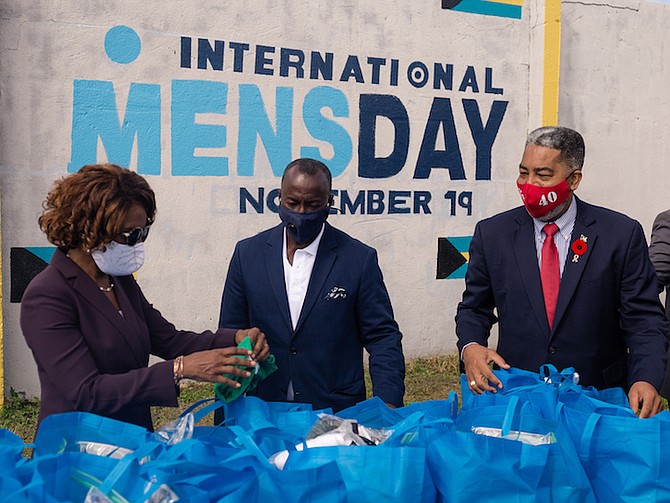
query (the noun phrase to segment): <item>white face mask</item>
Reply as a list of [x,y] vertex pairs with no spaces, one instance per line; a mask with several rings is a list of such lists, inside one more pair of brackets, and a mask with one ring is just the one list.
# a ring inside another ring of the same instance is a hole
[[97,266],[103,273],[115,276],[126,276],[131,274],[141,268],[144,262],[145,255],[143,242],[139,242],[132,246],[113,241],[105,245],[105,251],[94,250],[91,255]]

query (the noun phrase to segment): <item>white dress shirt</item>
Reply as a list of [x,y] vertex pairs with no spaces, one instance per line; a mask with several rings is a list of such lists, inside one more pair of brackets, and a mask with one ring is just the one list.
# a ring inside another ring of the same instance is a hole
[[325,223],[320,232],[313,242],[306,247],[295,251],[292,264],[288,261],[286,229],[283,235],[283,255],[284,275],[286,291],[288,299],[293,329],[296,328],[304,301],[315,261],[318,248],[325,228]]
[[[297,325],[304,302],[316,258],[317,251],[325,229],[325,223],[320,232],[313,242],[306,247],[295,251],[292,264],[288,261],[286,228],[283,234],[283,264],[285,285],[289,306],[291,321],[294,330]],[[292,401],[294,397],[294,392],[291,380],[288,385],[287,400]]]

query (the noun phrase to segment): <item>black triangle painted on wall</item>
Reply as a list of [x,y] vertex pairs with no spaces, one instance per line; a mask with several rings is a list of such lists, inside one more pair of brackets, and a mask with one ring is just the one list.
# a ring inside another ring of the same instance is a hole
[[17,303],[21,302],[22,297],[30,281],[49,265],[43,260],[24,248],[15,247],[10,249],[10,303]]

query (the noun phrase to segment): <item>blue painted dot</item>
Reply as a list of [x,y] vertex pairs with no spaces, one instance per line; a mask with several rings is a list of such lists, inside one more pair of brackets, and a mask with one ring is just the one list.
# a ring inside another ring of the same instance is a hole
[[126,26],[120,25],[112,28],[107,32],[104,43],[107,56],[113,61],[122,64],[127,64],[133,62],[139,55],[141,48],[141,42],[137,33],[132,29]]

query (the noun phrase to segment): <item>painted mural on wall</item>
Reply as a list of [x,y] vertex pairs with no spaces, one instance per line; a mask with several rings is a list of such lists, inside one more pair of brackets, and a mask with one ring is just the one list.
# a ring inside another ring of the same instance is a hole
[[506,17],[520,19],[522,11],[522,0],[442,0],[442,9],[452,9],[456,11],[466,12],[478,14]]
[[[451,180],[467,180],[460,144],[467,141],[475,146],[474,180],[491,181],[491,153],[509,103],[503,96],[504,88],[496,86],[493,67],[471,65],[456,67],[453,63],[413,61],[367,55],[344,54],[186,36],[180,36],[175,68],[200,70],[204,73],[245,73],[249,79],[277,76],[288,80],[308,80],[312,86],[299,104],[292,85],[275,86],[273,121],[268,110],[268,105],[257,83],[243,83],[234,90],[225,82],[200,79],[171,80],[170,167],[172,176],[208,176],[227,177],[232,169],[240,176],[254,178],[258,146],[262,145],[274,176],[279,177],[295,152],[292,120],[297,113],[311,140],[329,143],[332,154],[327,159],[320,148],[307,144],[299,146],[299,156],[316,158],[328,164],[335,178],[348,169],[355,169],[358,179],[390,179],[403,170],[410,170],[413,179],[429,179],[433,170],[446,169]],[[133,81],[127,97],[119,95],[111,81],[82,79],[74,81],[71,159],[69,173],[97,160],[99,139],[109,161],[124,166],[130,165],[131,152],[137,147],[137,172],[147,175],[160,175],[165,168],[161,135],[163,105],[161,85]],[[430,190],[392,189],[343,189],[334,189],[335,202],[332,212],[342,215],[421,214],[445,213],[472,215],[473,191],[450,191],[436,193]],[[361,93],[353,103],[336,84],[350,83],[379,85],[382,80],[391,87],[398,87],[401,80],[418,90],[429,89],[435,93],[428,116],[410,119],[408,108],[397,94]],[[115,26],[106,33],[104,48],[108,59],[125,66],[133,63],[141,53],[141,39],[135,30],[126,26]],[[239,214],[277,212],[278,188],[245,184],[239,187]],[[383,157],[377,154],[378,133],[376,125],[380,118],[392,124],[392,151]],[[219,114],[238,118],[232,126],[199,124],[197,114]],[[413,163],[408,159],[411,127],[424,128],[417,158]],[[437,279],[452,277],[451,256],[440,246]],[[236,165],[226,156],[199,156],[196,149],[236,148]],[[353,107],[358,108],[358,131],[347,130],[337,118],[349,118]],[[480,107],[477,94],[496,96],[489,107]],[[455,114],[464,115],[469,129],[456,130]],[[229,145],[227,129],[237,128],[237,145]],[[354,167],[352,161],[356,142],[358,162]],[[126,101],[126,109],[119,109],[115,103]],[[463,278],[462,270],[453,277]]]
[[[509,103],[503,96],[504,88],[495,86],[493,67],[470,65],[455,68],[452,63],[412,61],[366,55],[354,55],[182,36],[174,66],[179,69],[199,69],[203,74],[242,73],[250,80],[233,88],[227,82],[205,79],[175,79],[170,82],[170,147],[160,141],[165,90],[158,84],[132,82],[127,96],[122,96],[111,81],[79,78],[73,82],[72,149],[68,172],[76,171],[83,165],[98,161],[98,138],[110,162],[129,167],[134,146],[137,150],[137,172],[144,175],[161,175],[169,161],[171,176],[203,176],[228,177],[231,171],[252,180],[256,173],[258,146],[264,150],[274,177],[279,177],[297,150],[300,157],[312,157],[327,163],[335,178],[352,169],[360,179],[388,179],[408,169],[413,179],[429,179],[433,170],[447,170],[450,180],[467,180],[460,143],[469,142],[475,147],[474,173],[469,175],[476,180],[491,181],[491,153]],[[436,206],[447,206],[451,215],[458,210],[472,213],[472,192],[434,194],[430,191],[396,190],[343,190],[334,192],[337,201],[334,210],[342,214],[432,214]],[[401,80],[418,90],[430,89],[434,94],[428,116],[412,117],[399,95],[380,93],[359,93],[355,102],[336,86],[343,83],[379,85],[382,80],[391,87],[398,87]],[[105,36],[105,51],[110,60],[124,65],[133,63],[141,52],[141,38],[128,26],[115,26]],[[276,189],[246,185],[239,188],[239,212],[277,210]],[[382,156],[376,152],[379,135],[376,125],[381,118],[392,125],[392,152]],[[274,87],[274,97],[265,96],[255,79],[278,76],[289,83]],[[231,157],[196,155],[197,149],[235,149],[237,162],[231,163]],[[215,114],[232,118],[230,125],[203,124],[197,120],[198,114]],[[408,159],[412,128],[423,130],[417,159]],[[291,81],[308,80],[312,86],[299,101]],[[309,136],[305,144],[298,143],[294,130],[296,115]],[[344,126],[339,118],[351,118],[353,107],[358,109],[357,129]],[[496,96],[489,106],[480,106],[479,94]],[[456,114],[466,118],[468,129],[456,128]],[[237,129],[237,145],[228,144],[228,130]],[[315,141],[328,143],[331,154],[328,158]],[[352,163],[356,143],[358,163]],[[126,103],[125,109],[117,107],[117,102]]]
[[[11,255],[11,303],[17,305],[30,278],[45,266],[53,252],[35,224],[41,202],[52,181],[90,163],[109,161],[133,169],[147,178],[158,197],[158,215],[147,248],[147,262],[137,276],[149,298],[176,326],[201,330],[215,326],[227,263],[236,241],[279,223],[277,215],[279,181],[284,168],[295,157],[312,157],[327,163],[333,174],[334,205],[328,221],[377,249],[408,354],[454,350],[453,313],[462,291],[470,237],[476,221],[519,202],[513,180],[527,128],[529,27],[518,2],[478,2],[494,5],[486,12],[465,2],[445,9],[439,1],[401,2],[354,2],[346,7],[295,4],[291,12],[272,2],[205,8],[184,0],[174,10],[122,0],[113,14],[104,10],[81,13],[74,1],[71,11],[53,6],[25,14],[31,20],[16,30],[36,41],[31,50],[25,44],[12,56],[42,61],[51,78],[35,79],[35,67],[16,65],[7,87],[32,109],[46,111],[42,117],[27,115],[29,135],[19,137],[8,158],[17,173],[32,173],[30,197],[3,188],[4,210],[23,225],[6,231],[2,239]],[[7,330],[18,330],[18,311],[8,312]],[[21,148],[31,152],[28,160],[17,153]],[[473,33],[478,23],[488,29]]]

